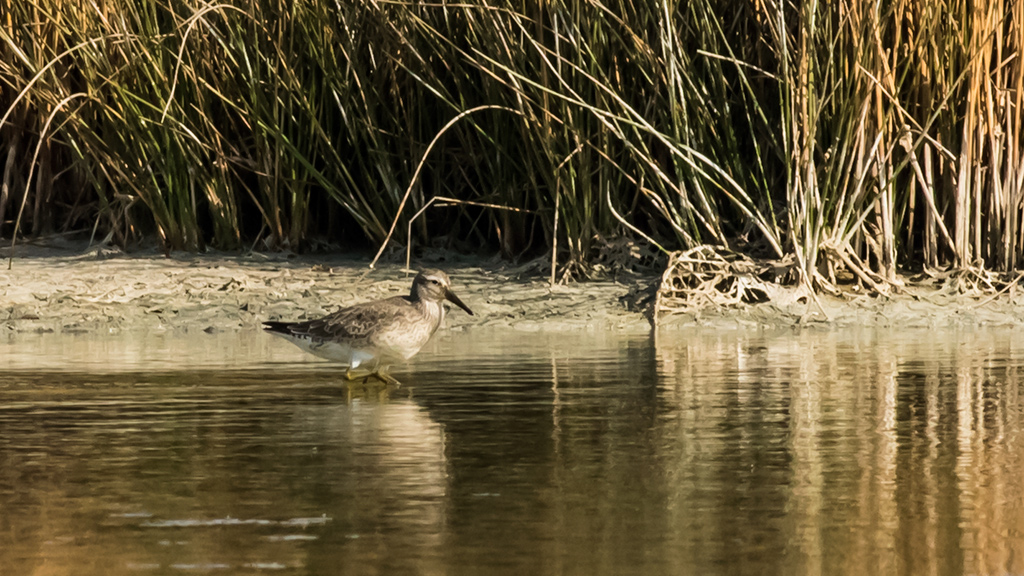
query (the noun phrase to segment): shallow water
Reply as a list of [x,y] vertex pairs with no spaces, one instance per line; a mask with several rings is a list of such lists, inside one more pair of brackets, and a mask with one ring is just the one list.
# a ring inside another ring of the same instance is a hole
[[255,333],[135,336],[14,335],[0,344],[0,574],[674,574],[1024,574],[1024,339],[1013,330],[836,332],[813,330],[770,333],[751,331],[682,331],[649,338],[480,331],[441,334],[412,364],[393,371],[406,385],[395,392],[344,387],[331,365],[307,359],[283,341]]

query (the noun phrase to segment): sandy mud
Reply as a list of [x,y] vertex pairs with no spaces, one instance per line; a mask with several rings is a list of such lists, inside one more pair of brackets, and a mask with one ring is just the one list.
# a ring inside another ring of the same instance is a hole
[[[407,293],[412,275],[393,262],[369,270],[367,257],[337,256],[297,256],[285,254],[174,254],[169,257],[152,250],[127,254],[118,250],[78,246],[44,247],[17,246],[10,271],[7,267],[10,248],[0,249],[0,332],[29,332],[222,331],[255,330],[267,319],[300,320],[320,316],[350,304]],[[452,276],[454,289],[476,314],[472,317],[455,308],[447,318],[448,329],[461,330],[477,326],[504,327],[523,332],[593,330],[644,333],[651,331],[650,310],[659,278],[655,270],[648,274],[624,273],[615,278],[552,287],[536,268],[446,255],[418,262],[418,266],[442,268]],[[955,294],[923,287],[910,287],[895,297],[854,296],[846,299],[824,297],[782,305],[771,303],[702,310],[661,319],[662,329],[696,326],[745,329],[754,327],[827,326],[945,327],[963,325],[1012,325],[1024,320],[1024,306],[1017,289],[996,296]]]
[[[408,293],[413,274],[402,271],[403,265],[385,263],[370,271],[367,258],[336,256],[174,254],[168,257],[156,252],[126,254],[107,248],[94,249],[17,246],[10,271],[7,267],[10,248],[0,249],[0,330],[10,332],[116,332],[136,330],[222,331],[258,329],[264,319],[299,320],[322,316],[346,305]],[[650,331],[650,322],[632,301],[650,297],[640,292],[658,282],[655,275],[630,275],[621,279],[552,286],[533,269],[452,257],[437,257],[417,264],[446,270],[452,278],[453,289],[476,314],[472,317],[455,308],[448,316],[447,327],[458,330],[473,326],[498,326],[523,331],[613,330],[635,332]]]

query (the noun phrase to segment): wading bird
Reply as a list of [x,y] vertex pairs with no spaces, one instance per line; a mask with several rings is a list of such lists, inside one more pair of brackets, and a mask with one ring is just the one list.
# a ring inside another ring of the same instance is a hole
[[450,279],[444,271],[429,269],[416,274],[409,294],[350,306],[322,318],[300,322],[267,321],[262,324],[267,332],[285,338],[300,348],[319,357],[343,363],[348,366],[344,377],[349,380],[372,377],[389,384],[400,385],[398,381],[388,374],[389,363],[399,360],[408,360],[422,348],[443,322],[446,312],[443,300],[449,300],[473,316],[473,312],[450,290]]

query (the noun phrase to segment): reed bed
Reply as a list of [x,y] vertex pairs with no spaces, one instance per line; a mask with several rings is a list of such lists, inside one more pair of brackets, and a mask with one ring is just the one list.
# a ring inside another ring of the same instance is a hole
[[520,257],[550,256],[563,276],[586,271],[609,242],[625,238],[668,252],[705,246],[784,262],[789,280],[827,291],[852,281],[883,292],[899,285],[899,269],[957,269],[1008,272],[1017,269],[1022,243],[1021,44],[1024,40],[1024,6],[1021,2],[911,1],[769,2],[764,0],[451,2],[279,0],[153,0],[76,3],[57,0],[0,0],[0,237],[79,232],[124,245],[155,235],[167,250],[336,247],[443,245]]

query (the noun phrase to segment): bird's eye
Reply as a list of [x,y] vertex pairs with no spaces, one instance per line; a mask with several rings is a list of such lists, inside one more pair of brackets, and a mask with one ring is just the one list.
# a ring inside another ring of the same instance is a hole
[[431,280],[431,282],[435,285],[439,285],[439,282],[436,280]]

